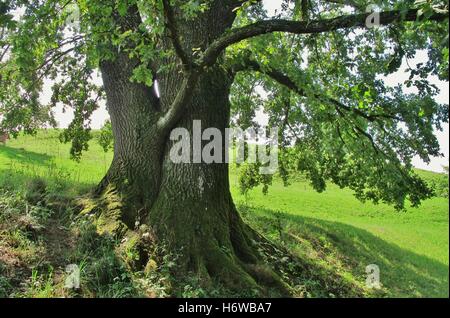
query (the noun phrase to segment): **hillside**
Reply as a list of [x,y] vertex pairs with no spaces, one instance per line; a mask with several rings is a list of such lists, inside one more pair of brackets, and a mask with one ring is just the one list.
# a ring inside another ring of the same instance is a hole
[[[448,239],[449,225],[448,198],[436,197],[425,202],[418,208],[409,208],[404,212],[396,212],[392,207],[358,202],[349,191],[330,184],[324,193],[318,194],[301,177],[286,189],[279,180],[275,180],[267,195],[263,195],[261,189],[254,189],[246,196],[239,195],[236,169],[231,169],[232,194],[242,215],[253,227],[300,259],[300,265],[291,271],[286,270],[286,276],[295,277],[295,292],[300,297],[341,297],[362,296],[409,297],[448,297],[449,243]],[[69,146],[59,143],[57,131],[42,131],[36,137],[22,136],[0,148],[0,296],[19,296],[46,297],[77,296],[64,289],[65,266],[74,263],[82,268],[82,284],[81,295],[89,297],[156,296],[178,295],[187,296],[213,296],[223,294],[220,290],[208,290],[195,281],[187,281],[184,290],[174,292],[165,283],[168,274],[176,262],[176,255],[162,257],[146,264],[139,264],[139,254],[131,245],[97,234],[89,221],[77,215],[74,199],[85,193],[103,177],[113,154],[104,152],[94,139],[80,162],[70,161]],[[376,291],[365,288],[366,266],[371,264],[379,265],[382,289]],[[418,172],[431,182],[442,179],[443,175],[422,171]],[[290,268],[288,260],[279,260],[275,254],[270,262],[280,262],[280,268]]]

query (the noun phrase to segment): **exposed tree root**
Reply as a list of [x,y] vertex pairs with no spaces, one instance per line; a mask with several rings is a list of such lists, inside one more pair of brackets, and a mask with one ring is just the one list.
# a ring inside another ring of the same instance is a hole
[[129,228],[124,222],[122,217],[124,208],[123,199],[117,192],[113,186],[108,186],[100,195],[96,196],[91,195],[78,199],[77,203],[80,209],[80,215],[84,215],[92,217],[94,222],[100,235],[106,233],[119,237],[123,236]]
[[173,295],[180,295],[187,284],[196,284],[204,290],[223,290],[224,295],[272,297],[286,297],[297,295],[293,281],[315,281],[324,290],[323,294],[350,295],[357,293],[351,286],[347,286],[345,282],[328,284],[327,279],[314,272],[314,267],[293,255],[283,247],[273,243],[245,223],[241,218],[231,201],[226,204],[219,202],[216,210],[201,211],[184,209],[173,205],[161,207],[152,210],[147,216],[143,215],[134,226],[128,226],[122,219],[123,211],[126,207],[121,196],[111,186],[101,196],[80,199],[81,214],[90,215],[100,234],[108,233],[120,239],[127,238],[125,249],[133,248],[138,251],[139,259],[132,260],[130,266],[133,271],[158,271],[169,258],[163,257],[169,254],[176,265],[170,268],[170,284]]
[[222,224],[219,231],[189,232],[190,225],[182,223],[174,226],[184,227],[186,231],[153,231],[154,228],[167,228],[167,223],[163,226],[156,226],[150,221],[137,227],[128,227],[122,219],[122,212],[124,208],[122,198],[113,187],[107,187],[105,191],[98,197],[83,198],[78,201],[81,210],[80,214],[91,216],[100,234],[107,233],[119,238],[128,237],[130,241],[134,241],[141,255],[140,261],[132,267],[138,270],[144,270],[148,259],[155,259],[155,255],[151,255],[156,249],[151,245],[158,244],[165,246],[167,250],[177,254],[177,265],[172,274],[174,278],[172,285],[176,288],[177,281],[182,281],[187,277],[195,277],[199,283],[207,288],[214,288],[215,285],[219,285],[233,293],[238,293],[247,295],[272,296],[289,296],[289,288],[265,261],[260,249],[261,244],[271,244],[244,223],[234,208],[229,213],[230,217],[226,224]]

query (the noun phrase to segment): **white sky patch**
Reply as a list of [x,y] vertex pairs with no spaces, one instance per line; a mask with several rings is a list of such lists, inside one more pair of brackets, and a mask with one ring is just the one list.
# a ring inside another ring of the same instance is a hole
[[269,16],[273,16],[280,13],[281,11],[281,7],[282,1],[280,0],[263,0],[263,4],[267,11]]
[[[413,159],[413,165],[418,168],[438,172],[442,172],[444,171],[442,166],[449,166],[449,123],[443,125],[443,131],[435,131],[435,135],[436,135],[440,145],[440,149],[444,156],[445,157],[433,157],[429,165],[422,161],[418,156]],[[412,59],[408,59],[407,63],[405,58],[401,67],[397,72],[381,78],[385,81],[386,85],[393,87],[403,83],[410,78],[407,69],[408,65],[413,68],[419,63],[425,63],[428,59],[427,52],[422,50],[417,52],[415,57]],[[428,79],[430,83],[436,85],[440,90],[439,94],[435,97],[435,101],[442,104],[449,104],[449,88],[448,83],[441,81],[435,76],[429,76]],[[403,92],[410,94],[417,94],[418,92],[417,88],[413,86],[409,88],[403,85]]]

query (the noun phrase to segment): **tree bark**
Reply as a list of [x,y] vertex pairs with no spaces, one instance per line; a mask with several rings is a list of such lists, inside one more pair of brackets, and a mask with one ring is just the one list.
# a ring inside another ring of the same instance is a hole
[[[157,115],[144,116],[143,114],[158,114],[155,110],[148,111],[150,95],[147,88],[124,82],[115,77],[117,65],[104,64],[102,69],[115,140],[114,157],[111,167],[98,189],[99,194],[112,190],[120,199],[120,207],[113,206],[114,212],[104,210],[102,218],[111,218],[118,217],[118,221],[123,222],[129,229],[133,229],[136,221],[150,225],[160,243],[166,245],[171,252],[178,254],[178,275],[185,276],[193,273],[206,284],[218,283],[233,290],[242,290],[242,288],[260,289],[261,270],[266,283],[284,288],[275,275],[265,268],[257,249],[256,243],[260,238],[243,222],[234,205],[229,188],[228,171],[228,163],[193,163],[193,153],[191,152],[191,163],[173,163],[169,157],[170,149],[176,141],[171,141],[168,135],[156,130]],[[229,91],[232,83],[230,78],[225,71],[218,67],[214,67],[201,77],[183,116],[177,125],[188,130],[191,137],[191,150],[193,149],[193,120],[201,120],[202,130],[212,127],[219,129],[223,135],[221,159],[225,158],[225,131],[230,119]],[[122,63],[122,69],[126,68],[120,59],[114,63]],[[203,147],[208,141],[201,141]]]
[[[148,216],[147,220],[158,234],[168,240],[171,250],[183,252],[183,267],[198,273],[203,277],[219,278],[222,283],[236,287],[243,284],[256,286],[255,282],[243,268],[243,264],[256,264],[258,259],[247,231],[234,206],[229,189],[228,168],[227,163],[191,163],[187,164],[173,163],[168,156],[172,143],[166,144],[162,170],[162,178],[159,194]],[[186,128],[193,137],[193,120],[201,120],[202,130],[211,127],[219,129],[224,137],[229,120],[230,107],[228,98],[231,82],[225,73],[218,68],[213,68],[201,78],[186,112],[178,126]],[[224,158],[225,144],[223,139],[221,157]],[[191,150],[194,141],[191,136]],[[191,153],[191,162],[193,162],[193,153]],[[208,141],[203,141],[203,146]]]
[[[225,155],[225,131],[230,121],[229,96],[232,78],[221,66],[212,66],[200,76],[189,102],[183,105],[184,109],[177,124],[169,129],[159,129],[158,120],[169,108],[181,87],[184,66],[176,62],[171,70],[157,76],[162,98],[158,99],[153,89],[130,81],[132,71],[138,62],[129,59],[127,55],[118,53],[116,60],[101,62],[101,68],[115,142],[113,163],[97,190],[97,195],[106,202],[99,218],[113,231],[121,227],[109,225],[118,222],[132,230],[136,221],[148,224],[156,235],[158,242],[166,245],[171,252],[178,254],[178,276],[195,275],[204,283],[218,283],[237,292],[244,288],[263,291],[262,286],[275,286],[285,294],[287,290],[275,274],[263,264],[256,245],[262,239],[243,222],[235,207],[230,193],[227,163],[193,163],[191,150],[191,163],[173,163],[169,157],[170,150],[174,143],[169,137],[171,128],[182,127],[190,132],[192,149],[194,120],[201,120],[202,129],[213,127],[219,129],[222,134],[222,159]],[[217,2],[214,8],[194,21],[180,21],[178,27],[183,39],[179,49],[189,50],[192,46],[204,48],[221,34],[233,23],[234,13]],[[170,41],[164,41],[163,46],[170,45]],[[173,62],[174,58],[159,63]]]
[[150,208],[154,201],[159,191],[162,157],[162,152],[164,148],[164,139],[156,130],[157,115],[159,100],[152,89],[142,84],[132,83],[130,79],[133,69],[138,63],[127,58],[125,54],[121,54],[113,61],[103,62],[101,66],[104,85],[107,96],[107,104],[112,126],[114,138],[114,154],[112,163],[107,174],[98,187],[99,193],[105,190],[108,186],[114,188],[123,198],[125,206],[122,212],[122,220],[127,226],[132,228],[139,214]]

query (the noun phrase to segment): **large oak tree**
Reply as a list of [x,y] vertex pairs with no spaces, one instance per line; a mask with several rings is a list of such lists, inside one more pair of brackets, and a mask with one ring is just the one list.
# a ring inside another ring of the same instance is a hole
[[[41,126],[54,122],[52,108],[60,104],[74,110],[74,120],[61,136],[62,141],[72,142],[72,155],[78,159],[90,140],[89,119],[102,98],[106,98],[114,139],[114,157],[108,172],[96,190],[97,206],[91,212],[96,214],[99,227],[117,233],[134,229],[136,220],[151,226],[156,238],[181,255],[179,261],[182,274],[193,273],[207,281],[219,282],[232,289],[283,286],[276,274],[265,268],[259,245],[268,246],[262,237],[242,222],[230,195],[227,163],[175,164],[168,158],[171,147],[170,132],[178,126],[192,132],[194,120],[201,120],[203,128],[214,127],[223,132],[232,124],[245,128],[256,125],[255,112],[260,106],[269,117],[269,126],[280,126],[280,174],[288,184],[289,170],[299,170],[306,174],[317,191],[323,191],[327,181],[351,188],[359,199],[387,202],[401,209],[407,200],[414,206],[433,193],[412,170],[411,159],[416,155],[426,161],[441,154],[434,131],[448,120],[448,106],[436,103],[433,98],[439,90],[427,80],[431,74],[448,81],[448,1],[377,1],[378,16],[366,10],[368,3],[360,0],[284,0],[280,11],[270,18],[259,0],[13,0],[0,3],[0,129],[16,135],[21,131],[32,134]],[[420,49],[429,58],[421,64],[407,66],[409,80],[394,89],[384,83],[383,77],[395,72]],[[243,177],[243,187],[270,182],[270,178],[252,175]],[[45,83],[53,88],[51,101],[45,105],[39,97]],[[404,87],[417,87],[417,94],[404,94]],[[102,86],[93,80],[97,71],[101,72]]]

